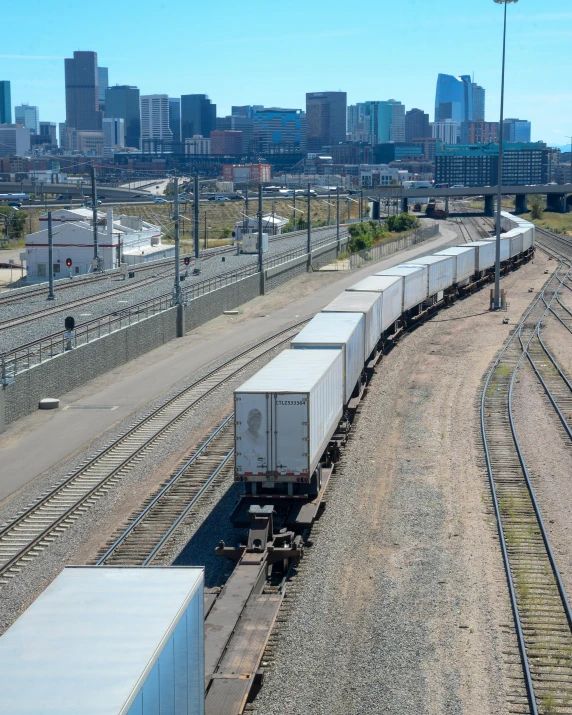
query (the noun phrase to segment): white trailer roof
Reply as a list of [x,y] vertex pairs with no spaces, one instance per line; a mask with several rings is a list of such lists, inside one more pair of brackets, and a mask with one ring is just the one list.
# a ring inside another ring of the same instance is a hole
[[415,273],[423,271],[423,266],[403,264],[385,270],[375,274],[375,275],[380,276],[408,276]]
[[474,248],[473,244],[455,247],[450,247],[442,250],[433,254],[436,256],[444,256],[461,255],[475,249]]
[[326,373],[329,366],[334,363],[340,354],[342,350],[323,349],[325,350],[285,350],[275,358],[235,391],[235,393],[274,392],[310,392]]
[[411,265],[431,265],[442,262],[448,260],[452,256],[440,255],[428,255],[430,256],[425,256],[414,259],[411,263]]
[[344,291],[326,306],[321,310],[324,312],[358,312],[362,313],[367,311],[380,300],[379,293],[362,291]]
[[291,342],[293,344],[317,343],[332,344],[340,344],[350,339],[363,317],[362,313],[351,312],[343,313],[326,312],[324,313],[318,313],[311,321]]
[[154,568],[67,567],[29,607],[0,639],[0,688],[3,712],[13,715],[119,715],[127,712],[133,700],[203,579],[203,568]]
[[372,275],[360,281],[346,290],[351,291],[363,291],[382,292],[390,287],[399,281],[399,276],[377,275]]

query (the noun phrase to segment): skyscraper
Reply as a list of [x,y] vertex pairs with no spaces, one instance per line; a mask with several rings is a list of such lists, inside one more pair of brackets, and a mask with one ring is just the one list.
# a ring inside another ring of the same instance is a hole
[[55,122],[40,122],[40,135],[45,138],[45,143],[51,144],[53,148],[57,147],[57,126]]
[[174,143],[181,143],[181,102],[180,98],[169,98],[169,125],[172,132]]
[[10,81],[4,80],[0,82],[0,124],[10,124],[12,119],[11,110],[11,92]]
[[255,111],[253,117],[253,125],[254,145],[255,149],[263,153],[278,153],[304,151],[306,147],[305,118],[304,112],[299,109],[263,108]]
[[102,123],[102,114],[99,110],[98,91],[98,80],[97,53],[89,51],[74,52],[74,57],[65,59],[66,122],[67,129],[88,130],[101,131]]
[[109,118],[107,117],[103,119],[103,130],[105,137],[105,146],[109,148],[116,147],[124,147],[125,143],[124,120],[121,118]]
[[181,134],[183,143],[188,138],[200,135],[206,138],[210,137],[211,130],[216,129],[216,105],[204,94],[181,95]]
[[471,76],[463,76],[457,77],[439,73],[437,83],[435,105],[435,122],[441,122],[447,120],[451,120],[460,124],[469,121],[473,118],[473,96]]
[[514,118],[506,118],[503,123],[503,127],[504,141],[512,143],[523,142],[530,142],[531,132],[531,122]]
[[25,104],[15,107],[15,123],[20,124],[29,129],[32,133],[37,135],[40,131],[39,112],[38,107]]
[[124,119],[125,131],[125,147],[140,149],[140,144],[141,136],[140,103],[140,93],[139,88],[132,86],[118,86],[109,87],[106,91],[105,99],[106,103],[106,117],[111,118],[120,118]]
[[320,151],[322,147],[335,145],[346,141],[347,101],[347,94],[343,92],[314,92],[306,94],[306,130],[307,134],[306,143],[307,151]]
[[[173,134],[170,128],[169,115],[169,99],[167,94],[141,95],[141,128],[142,150],[150,150],[156,146],[152,142],[168,142],[170,148],[173,138]],[[164,149],[164,144],[159,148]]]
[[424,112],[420,109],[414,108],[405,113],[405,142],[411,142],[416,139],[427,138],[431,136],[431,130],[429,124],[429,115]]
[[485,100],[486,91],[487,90],[473,82],[471,86],[472,90],[472,115],[470,120],[475,121],[485,121]]
[[100,111],[105,112],[105,93],[109,85],[108,80],[108,67],[98,67],[98,102]]
[[403,105],[395,100],[391,99],[386,101],[370,101],[366,102],[366,111],[370,114],[371,130],[371,141],[373,145],[388,142],[405,142],[405,109]]

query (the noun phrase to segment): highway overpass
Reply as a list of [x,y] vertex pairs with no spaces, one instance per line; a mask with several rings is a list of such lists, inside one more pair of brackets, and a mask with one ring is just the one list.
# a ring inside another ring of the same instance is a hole
[[[33,183],[28,181],[18,182],[0,182],[0,193],[33,193],[40,195],[41,193],[58,195],[63,194],[68,194],[74,197],[81,197],[82,195],[91,198],[91,185],[88,178],[83,183],[83,188],[79,184],[51,183],[39,182]],[[105,185],[97,185],[98,198],[102,195],[109,199],[125,200],[137,194],[143,197],[149,196],[150,200],[155,196],[142,188],[133,189],[118,187],[112,187]]]

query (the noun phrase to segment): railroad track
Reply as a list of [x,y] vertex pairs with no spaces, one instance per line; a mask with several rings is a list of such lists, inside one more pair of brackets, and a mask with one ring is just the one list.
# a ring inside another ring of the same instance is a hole
[[234,413],[231,413],[214,431],[189,458],[184,461],[153,496],[148,499],[139,513],[132,516],[127,526],[117,532],[100,553],[94,565],[135,566],[149,566],[183,519],[194,514],[199,501],[207,489],[216,487],[226,479],[233,464],[234,448]]
[[486,378],[481,398],[481,429],[486,462],[512,607],[528,702],[523,702],[522,693],[515,691],[509,694],[511,712],[529,712],[533,714],[572,713],[572,614],[553,553],[515,429],[512,406],[514,384],[518,370],[530,350],[542,322],[562,283],[561,272],[567,273],[571,269],[561,264],[527,312],[494,364]]
[[205,398],[238,374],[254,361],[285,345],[308,320],[304,320],[267,338],[236,356],[169,398],[164,404],[150,412],[97,454],[69,475],[11,522],[0,530],[0,585],[17,576],[27,563],[46,549],[55,538],[72,525],[82,514],[126,475],[159,440],[163,440],[184,416]]

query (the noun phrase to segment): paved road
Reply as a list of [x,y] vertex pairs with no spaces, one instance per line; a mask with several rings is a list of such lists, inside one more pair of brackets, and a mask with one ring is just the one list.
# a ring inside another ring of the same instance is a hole
[[[0,501],[75,451],[116,422],[170,388],[178,382],[214,360],[294,321],[297,316],[302,318],[316,313],[345,289],[368,275],[459,241],[454,230],[441,223],[442,236],[353,272],[341,272],[338,280],[301,299],[293,295],[289,304],[262,319],[256,317],[248,321],[230,322],[222,329],[213,330],[207,324],[176,341],[172,341],[148,354],[61,397],[61,408],[56,412],[38,412],[11,425],[2,435],[0,454],[2,473],[0,480]],[[114,409],[64,409],[77,403],[90,406],[103,405]]]

